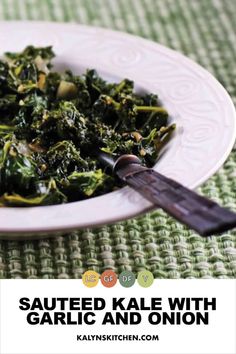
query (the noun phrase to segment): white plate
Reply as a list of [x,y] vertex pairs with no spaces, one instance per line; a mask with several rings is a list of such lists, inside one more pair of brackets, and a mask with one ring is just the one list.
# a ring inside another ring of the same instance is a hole
[[[170,113],[173,121],[177,123],[177,133],[170,143],[166,152],[155,167],[160,172],[174,179],[191,188],[199,186],[218,170],[225,160],[232,149],[236,133],[236,115],[231,99],[225,90],[213,76],[201,67],[181,54],[155,43],[132,35],[99,28],[70,24],[27,22],[0,22],[0,56],[6,51],[20,51],[27,45],[32,44],[38,46],[52,45],[58,57],[55,62],[56,68],[70,68],[78,74],[88,68],[95,68],[107,78],[122,78],[127,77],[134,80],[137,85],[147,90],[158,94],[161,100]],[[135,192],[127,187],[118,191],[84,201],[54,206],[26,208],[0,208],[0,233],[6,237],[15,234],[23,235],[35,233],[62,231],[95,226],[129,218],[151,209],[152,205]]]

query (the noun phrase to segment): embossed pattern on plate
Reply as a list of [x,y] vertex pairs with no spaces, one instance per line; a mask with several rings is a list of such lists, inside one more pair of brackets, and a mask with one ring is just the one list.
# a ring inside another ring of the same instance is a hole
[[[236,129],[235,111],[231,100],[226,91],[214,77],[204,69],[179,53],[150,41],[124,33],[99,28],[70,24],[30,22],[0,22],[0,56],[6,51],[19,51],[29,44],[40,45],[53,45],[55,51],[58,56],[54,63],[56,68],[71,68],[75,71],[82,72],[86,67],[95,68],[108,79],[127,77],[134,80],[137,85],[149,91],[158,93],[163,104],[171,114],[171,119],[177,123],[177,131],[155,168],[159,171],[191,188],[197,187],[215,173],[224,162],[231,150],[235,139]],[[127,187],[118,191],[84,201],[62,205],[30,208],[0,208],[0,231],[2,235],[39,233],[44,232],[50,233],[84,227],[90,227],[113,222],[134,216],[152,208],[151,204],[145,200],[137,193]]]

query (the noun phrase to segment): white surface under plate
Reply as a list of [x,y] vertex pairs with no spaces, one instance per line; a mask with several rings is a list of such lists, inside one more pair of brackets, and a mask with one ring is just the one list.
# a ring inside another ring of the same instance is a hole
[[[87,68],[95,68],[106,78],[118,80],[127,77],[135,81],[138,86],[148,91],[158,94],[163,104],[171,114],[172,120],[176,122],[178,128],[176,134],[168,145],[168,149],[155,167],[160,172],[174,179],[191,188],[197,187],[214,174],[223,163],[232,149],[235,138],[236,127],[235,112],[232,102],[226,91],[212,75],[195,63],[177,52],[150,41],[127,34],[99,28],[70,24],[26,22],[0,22],[0,56],[6,51],[20,51],[27,45],[31,44],[38,46],[52,45],[57,55],[54,68],[59,69],[71,68],[75,73],[81,73]],[[7,237],[13,234],[23,237],[31,234],[70,230],[78,228],[90,227],[113,222],[134,216],[151,209],[152,205],[131,189],[127,187],[120,190],[98,197],[87,200],[62,205],[26,208],[0,208],[0,232],[2,236]]]

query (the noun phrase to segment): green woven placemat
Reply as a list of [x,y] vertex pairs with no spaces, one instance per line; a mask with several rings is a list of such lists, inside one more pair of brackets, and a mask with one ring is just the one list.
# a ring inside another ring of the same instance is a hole
[[[0,278],[79,278],[86,269],[93,269],[100,272],[107,268],[111,268],[118,272],[127,269],[137,272],[142,269],[150,269],[157,278],[212,278],[236,278],[236,230],[220,236],[204,239],[177,223],[163,212],[159,210],[144,216],[124,222],[94,230],[85,230],[55,238],[38,241],[16,242],[0,241]],[[236,0],[230,0],[53,0],[0,0],[0,20],[36,20],[69,21],[112,28],[136,34],[159,42],[186,54],[212,72],[225,87],[236,103],[235,71],[236,55]],[[224,167],[202,187],[199,191],[224,205],[236,210],[236,153],[232,152]]]

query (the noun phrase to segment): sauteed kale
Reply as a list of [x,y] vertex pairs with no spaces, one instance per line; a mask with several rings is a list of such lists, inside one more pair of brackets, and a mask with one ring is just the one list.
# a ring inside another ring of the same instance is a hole
[[145,165],[153,165],[161,148],[169,139],[174,129],[174,125],[168,125],[168,112],[159,105],[157,96],[153,94],[138,95],[134,91],[134,83],[126,78],[119,83],[108,83],[101,78],[95,70],[89,70],[82,76],[74,75],[70,70],[62,74],[52,71],[51,59],[55,56],[51,47],[39,48],[28,46],[20,53],[6,53],[4,60],[0,61],[0,206],[25,206],[57,204],[79,200],[106,193],[120,186],[120,182],[100,165],[93,152],[97,148],[117,156],[126,153],[133,153],[139,156]]

